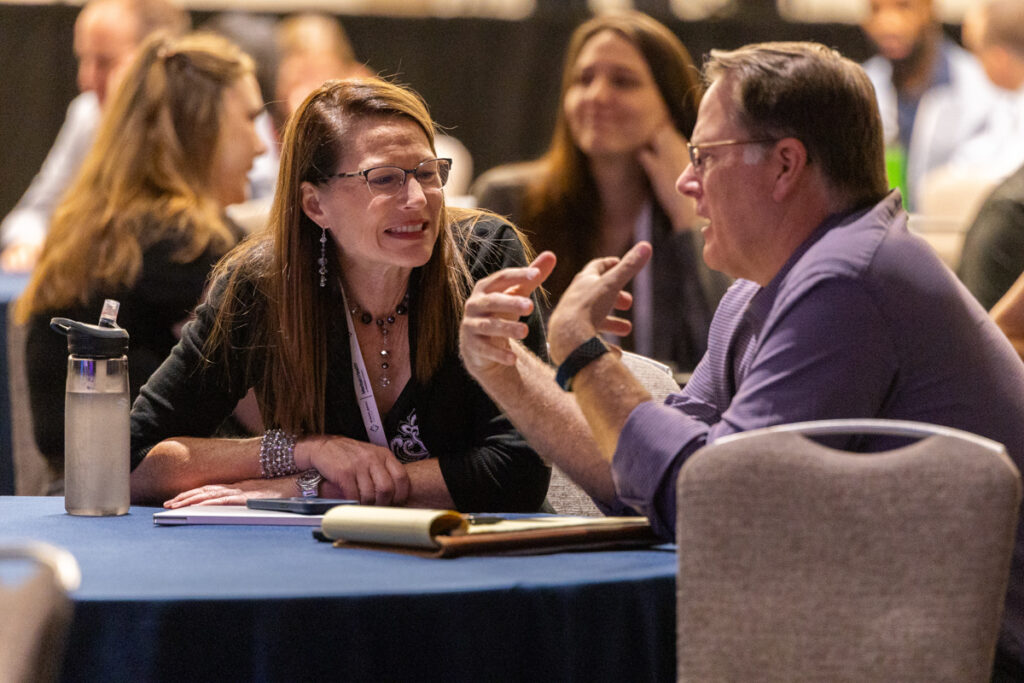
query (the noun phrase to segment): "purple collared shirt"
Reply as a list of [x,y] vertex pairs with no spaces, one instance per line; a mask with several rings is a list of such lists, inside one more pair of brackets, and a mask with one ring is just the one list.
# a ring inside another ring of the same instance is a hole
[[[1002,442],[1019,467],[1024,466],[1024,365],[1004,336],[924,241],[910,234],[898,192],[893,192],[875,206],[828,218],[793,255],[771,282],[765,286],[739,279],[725,295],[710,326],[708,351],[683,391],[660,404],[646,402],[633,410],[619,439],[611,470],[621,502],[648,516],[661,535],[673,537],[676,517],[675,485],[679,469],[694,451],[724,435],[784,423],[833,418],[884,418],[920,421],[962,429]],[[868,439],[860,442],[867,451],[885,447],[885,441]]]

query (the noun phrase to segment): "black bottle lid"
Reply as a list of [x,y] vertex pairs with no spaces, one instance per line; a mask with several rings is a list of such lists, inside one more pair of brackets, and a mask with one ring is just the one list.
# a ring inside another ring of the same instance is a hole
[[109,327],[75,321],[61,317],[53,317],[50,323],[51,329],[68,337],[68,350],[70,354],[81,357],[92,358],[116,358],[126,354],[128,349],[129,335],[125,329],[118,327]]

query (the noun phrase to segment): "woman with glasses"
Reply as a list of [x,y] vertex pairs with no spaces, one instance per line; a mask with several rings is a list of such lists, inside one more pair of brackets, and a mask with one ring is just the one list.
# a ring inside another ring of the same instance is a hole
[[570,38],[553,138],[547,152],[536,161],[497,168],[483,175],[472,188],[480,206],[511,217],[527,233],[536,249],[554,251],[559,265],[547,281],[552,302],[556,302],[573,277],[592,257],[623,254],[639,239],[653,242],[653,263],[633,282],[633,336],[624,343],[639,352],[673,364],[681,371],[691,371],[704,353],[710,318],[729,280],[704,266],[694,204],[675,190],[675,181],[688,163],[686,141],[694,125],[701,92],[698,74],[684,46],[665,26],[641,12],[606,13],[579,26]]
[[[457,337],[465,300],[475,280],[502,268],[527,264],[524,244],[514,227],[491,215],[446,207],[443,189],[451,162],[435,156],[433,123],[417,94],[378,79],[329,81],[308,96],[288,122],[283,141],[280,178],[268,228],[230,253],[216,268],[210,293],[165,363],[144,387],[132,410],[133,500],[164,501],[171,507],[201,503],[239,503],[250,497],[316,496],[342,497],[374,504],[486,510],[537,510],[543,501],[550,472],[460,364]],[[254,389],[266,431],[260,438],[231,440],[208,438],[249,388]],[[537,353],[544,353],[543,331],[537,310],[521,311],[531,330],[527,344]]]
[[96,324],[106,297],[121,302],[117,321],[131,336],[128,354],[130,388],[132,398],[174,346],[181,325],[200,299],[211,268],[237,241],[242,232],[224,215],[225,206],[245,200],[252,161],[265,150],[253,123],[264,107],[251,59],[225,38],[198,33],[176,38],[154,38],[143,45],[115,93],[111,95],[93,145],[80,170],[58,208],[30,283],[17,304],[16,317],[27,324],[26,364],[35,440],[54,477],[51,492],[59,492],[63,480],[65,363],[67,339],[49,329],[54,315]]

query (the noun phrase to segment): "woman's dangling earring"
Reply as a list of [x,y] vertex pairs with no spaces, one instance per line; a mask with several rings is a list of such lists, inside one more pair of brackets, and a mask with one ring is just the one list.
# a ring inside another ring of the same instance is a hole
[[319,267],[320,283],[320,287],[323,288],[326,286],[326,276],[327,272],[326,265],[326,244],[327,240],[326,233],[327,232],[326,227],[321,226],[322,232],[320,239],[320,257],[318,261]]

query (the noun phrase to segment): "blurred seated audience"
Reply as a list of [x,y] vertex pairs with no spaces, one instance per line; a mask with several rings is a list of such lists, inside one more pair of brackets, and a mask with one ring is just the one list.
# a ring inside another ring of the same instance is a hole
[[140,43],[155,30],[162,30],[178,36],[189,29],[189,15],[172,0],[88,0],[80,11],[74,26],[74,51],[78,63],[77,82],[80,94],[72,100],[59,133],[40,170],[18,203],[0,224],[0,268],[12,272],[28,272],[35,263],[49,227],[52,215],[65,190],[72,181],[90,148],[108,94],[113,92],[117,75],[132,59]]
[[958,268],[958,276],[986,309],[990,309],[1010,288],[1024,270],[1024,0],[988,0],[973,7],[964,20],[964,40],[978,56],[990,80],[1003,91],[1006,106],[996,110],[985,133],[967,143],[946,169],[950,193],[980,179],[998,184],[981,205],[967,230]]
[[944,35],[933,0],[871,0],[862,28],[880,52],[863,65],[874,86],[883,123],[890,185],[902,189],[904,206],[917,211],[922,181],[926,174],[948,162],[961,146],[984,128],[996,102],[995,92],[977,59]]
[[[247,497],[329,496],[376,504],[485,510],[537,510],[545,498],[550,472],[493,402],[467,374],[458,356],[458,328],[472,283],[496,270],[528,262],[517,229],[495,216],[446,206],[444,191],[449,161],[436,155],[433,123],[422,100],[409,90],[375,79],[330,80],[312,92],[288,119],[283,139],[279,182],[267,231],[242,243],[218,265],[209,294],[166,361],[143,388],[132,409],[132,498],[136,503],[164,501],[170,507],[203,503],[243,503]],[[213,431],[248,390],[254,390],[267,432],[260,439],[216,439]],[[529,330],[525,347],[544,355],[545,343],[540,317],[532,301],[521,313]]]
[[156,36],[145,43],[107,106],[92,147],[55,214],[32,277],[14,312],[18,323],[27,323],[26,360],[34,433],[38,447],[58,481],[63,473],[65,364],[67,340],[50,329],[50,318],[56,315],[94,324],[106,298],[120,301],[118,324],[129,332],[129,379],[132,399],[176,343],[180,327],[200,299],[213,264],[235,244],[241,232],[224,217],[224,207],[245,198],[248,171],[264,147],[253,124],[263,105],[250,58],[225,38],[211,34],[189,34],[179,38]]
[[570,38],[553,138],[546,153],[539,160],[491,169],[472,186],[479,206],[511,217],[527,234],[536,248],[555,252],[561,266],[546,282],[552,302],[556,302],[584,263],[599,255],[621,255],[640,239],[654,244],[654,262],[633,282],[632,337],[621,340],[625,347],[673,365],[678,371],[691,371],[703,356],[712,313],[728,284],[728,278],[708,269],[701,258],[702,240],[692,199],[675,192],[675,179],[688,161],[686,141],[692,131],[702,90],[697,71],[686,49],[667,28],[643,13],[630,11],[599,15],[579,26]]
[[997,99],[982,131],[959,147],[949,163],[969,174],[997,181],[1008,176],[1024,164],[1024,0],[984,0],[970,8],[963,19],[963,43],[977,56],[990,82],[997,90]]
[[[966,232],[962,250],[961,277],[987,308],[991,307],[1024,269],[1024,240],[1014,235],[1022,228],[1014,226],[1014,197],[1020,198],[1021,179],[1006,179],[1024,164],[1024,0],[987,0],[971,7],[965,15],[963,26],[964,43],[977,55],[989,79],[999,92],[985,127],[978,135],[963,143],[948,163],[932,171],[923,179],[918,210],[927,216],[952,222],[952,227]],[[993,199],[984,204],[990,193]]]

